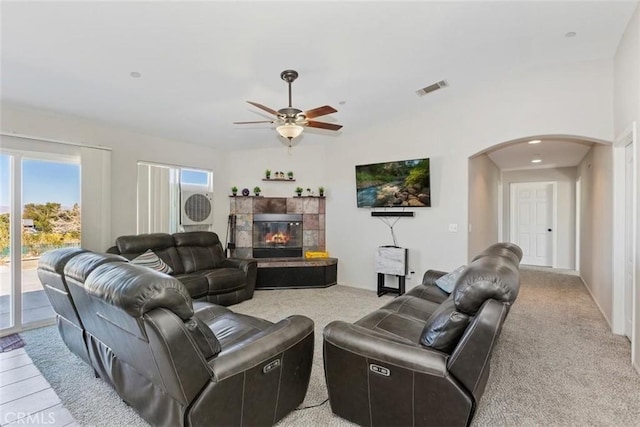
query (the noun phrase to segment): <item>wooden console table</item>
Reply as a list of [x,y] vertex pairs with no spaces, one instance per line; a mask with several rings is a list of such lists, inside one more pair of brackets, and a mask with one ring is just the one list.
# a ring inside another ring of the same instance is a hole
[[257,258],[258,266],[256,284],[256,289],[284,289],[307,288],[322,288],[331,286],[337,284],[337,258]]

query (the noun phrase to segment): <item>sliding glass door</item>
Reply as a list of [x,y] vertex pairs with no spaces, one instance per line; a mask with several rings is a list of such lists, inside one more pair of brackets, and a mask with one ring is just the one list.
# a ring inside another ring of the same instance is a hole
[[42,253],[55,248],[80,246],[81,213],[80,208],[80,169],[79,158],[45,153],[11,151],[0,153],[0,303],[0,336],[53,322],[54,314],[36,272],[38,261]]
[[10,202],[11,203],[12,184],[11,180],[14,157],[0,152],[0,331],[12,329],[14,325],[14,318],[13,313],[15,310],[14,304],[15,300],[14,296],[14,290],[12,284],[12,265],[11,261],[12,257],[11,245],[12,235],[11,225],[12,219]]

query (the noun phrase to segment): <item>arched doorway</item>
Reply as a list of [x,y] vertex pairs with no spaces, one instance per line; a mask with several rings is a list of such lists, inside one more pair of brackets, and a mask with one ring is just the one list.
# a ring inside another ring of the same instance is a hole
[[[637,285],[635,275],[631,282],[625,280],[625,270],[635,270],[635,265],[625,266],[628,248],[637,248],[637,235],[627,228],[637,222],[637,200],[628,200],[625,190],[637,172],[637,157],[627,169],[629,144],[635,142],[635,133],[630,131],[625,139],[614,145],[610,142],[577,136],[538,135],[500,143],[469,157],[469,254],[474,253],[478,248],[499,240],[519,242],[512,235],[509,221],[514,206],[510,201],[510,188],[513,183],[557,182],[555,225],[552,229],[556,236],[552,267],[577,270],[602,313],[611,325],[614,333],[627,335],[624,320],[630,318],[637,319],[633,304],[628,304],[627,298],[636,294]],[[573,160],[564,156],[571,154],[572,143],[576,149]],[[541,140],[538,144],[528,144],[532,141]],[[543,161],[536,163],[530,162],[538,158]],[[628,236],[635,236],[631,245]],[[563,193],[561,187],[567,187]]]

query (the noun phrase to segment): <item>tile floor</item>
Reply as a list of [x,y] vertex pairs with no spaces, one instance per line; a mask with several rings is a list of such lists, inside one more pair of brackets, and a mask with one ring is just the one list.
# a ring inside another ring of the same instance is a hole
[[52,427],[77,426],[72,416],[63,406],[58,396],[30,359],[24,348],[0,353],[0,426],[47,426]]

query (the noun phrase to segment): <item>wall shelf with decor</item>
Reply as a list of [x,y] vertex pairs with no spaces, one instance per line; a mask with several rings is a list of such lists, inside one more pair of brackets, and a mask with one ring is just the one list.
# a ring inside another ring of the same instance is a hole
[[294,182],[297,181],[293,178],[290,179],[286,178],[263,178],[262,181],[271,181],[290,182]]

